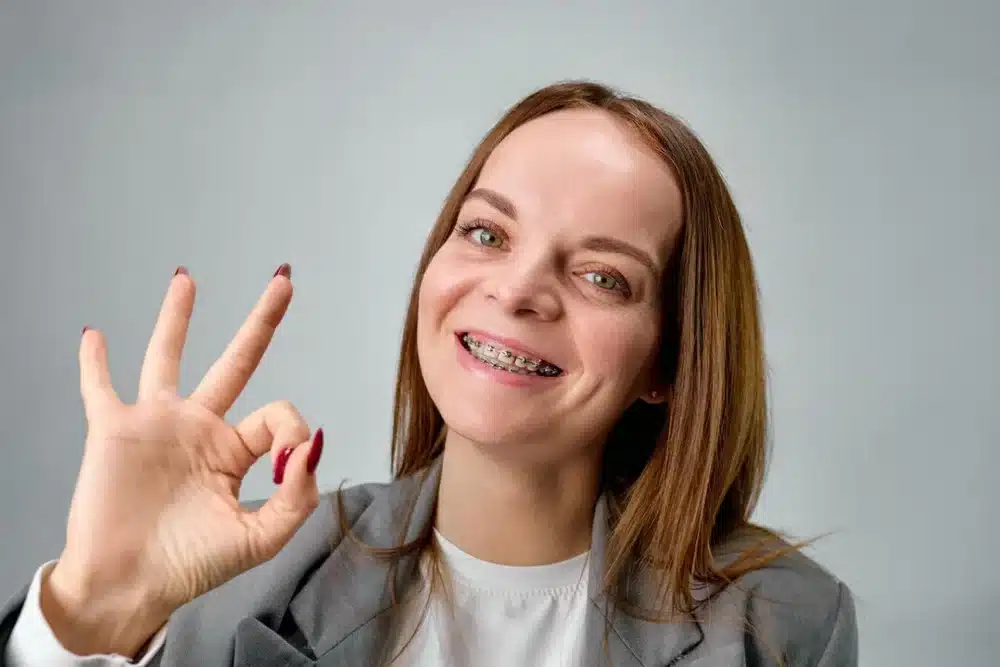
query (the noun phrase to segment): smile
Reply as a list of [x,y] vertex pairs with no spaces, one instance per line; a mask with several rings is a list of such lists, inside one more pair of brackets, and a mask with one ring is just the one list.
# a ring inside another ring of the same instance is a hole
[[517,375],[543,377],[558,377],[563,371],[559,367],[543,359],[530,357],[492,341],[479,339],[469,334],[460,334],[459,339],[463,347],[477,360],[498,370]]

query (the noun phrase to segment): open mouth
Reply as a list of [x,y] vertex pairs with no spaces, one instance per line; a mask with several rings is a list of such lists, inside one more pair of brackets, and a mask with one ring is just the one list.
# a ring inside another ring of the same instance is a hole
[[543,359],[530,357],[519,352],[502,346],[492,341],[478,339],[472,335],[466,333],[458,335],[462,346],[476,359],[496,369],[518,375],[546,377],[557,377],[563,373],[561,368]]

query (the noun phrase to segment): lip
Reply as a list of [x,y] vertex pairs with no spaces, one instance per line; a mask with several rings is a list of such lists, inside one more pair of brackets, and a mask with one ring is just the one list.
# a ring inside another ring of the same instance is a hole
[[559,365],[537,350],[516,339],[498,335],[486,331],[470,329],[471,330],[464,330],[456,331],[455,335],[461,342],[461,337],[466,334],[470,335],[480,341],[492,341],[522,356],[542,360],[557,366]]

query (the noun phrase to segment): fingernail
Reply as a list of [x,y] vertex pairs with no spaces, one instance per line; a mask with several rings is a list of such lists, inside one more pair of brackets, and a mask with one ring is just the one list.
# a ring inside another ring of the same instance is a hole
[[178,266],[175,271],[174,276],[181,275],[189,275],[188,269],[186,267],[182,266]]
[[274,465],[273,483],[278,484],[282,484],[284,473],[287,462],[293,450],[287,447],[280,451]]
[[90,327],[85,325],[82,330],[81,336],[86,333],[89,329],[89,328]]
[[291,266],[287,263],[282,263],[277,269],[274,274],[274,278],[280,275],[290,279],[291,277]]
[[306,463],[308,473],[313,474],[317,467],[323,451],[324,437],[322,428],[319,428],[314,435],[312,444]]

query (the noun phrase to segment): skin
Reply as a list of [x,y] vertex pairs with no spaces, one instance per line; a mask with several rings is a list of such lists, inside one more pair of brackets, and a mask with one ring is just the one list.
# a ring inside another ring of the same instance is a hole
[[[636,400],[661,401],[654,372],[660,321],[660,277],[681,225],[681,193],[667,164],[626,124],[601,110],[567,110],[545,115],[514,130],[492,153],[459,214],[455,232],[433,258],[421,284],[418,315],[418,353],[426,385],[447,426],[437,521],[438,530],[462,549],[485,560],[512,565],[550,564],[588,550],[593,506],[596,501],[602,442],[625,409]],[[562,375],[521,386],[504,385],[493,373],[461,363],[455,335],[471,329],[516,339],[563,370]],[[634,253],[609,244],[597,248],[591,240],[597,236],[630,246]]]

